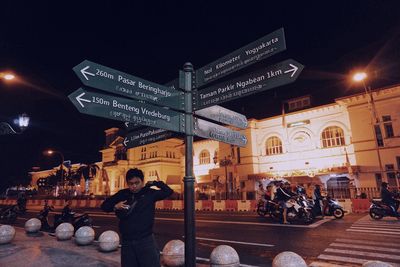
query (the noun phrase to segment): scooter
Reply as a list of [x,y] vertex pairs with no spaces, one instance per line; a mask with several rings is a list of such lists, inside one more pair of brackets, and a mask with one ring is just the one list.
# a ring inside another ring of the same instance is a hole
[[[385,204],[380,200],[372,200],[372,204],[370,206],[369,213],[371,218],[377,220],[379,220],[383,218],[384,217],[397,217],[399,220],[400,218],[400,217],[396,216],[393,211],[390,207],[389,205]],[[399,205],[399,200],[396,200],[395,207],[396,211],[398,209]]]
[[275,202],[270,200],[266,200],[265,202],[261,200],[260,199],[257,205],[257,211],[256,209],[257,214],[261,217],[265,217],[268,213],[271,217],[275,218],[276,212],[278,208],[279,210],[279,204]]
[[42,230],[44,231],[48,231],[52,232],[62,223],[66,223],[64,222],[70,223],[72,224],[74,228],[74,232],[76,232],[80,227],[84,226],[88,226],[92,227],[92,219],[87,213],[79,214],[76,213],[72,211],[70,211],[67,213],[55,214],[53,227],[52,228],[47,219],[49,211],[44,208],[43,210],[39,212],[38,219],[41,220],[42,224]]
[[13,206],[2,208],[4,209],[0,210],[0,222],[3,223],[8,224],[14,224],[18,216],[19,210],[18,212],[18,207],[17,205],[13,205]]
[[344,217],[344,213],[345,213],[342,207],[336,199],[333,199],[329,197],[326,198],[327,204],[324,209],[324,212],[325,216],[334,216],[336,219],[340,219]]

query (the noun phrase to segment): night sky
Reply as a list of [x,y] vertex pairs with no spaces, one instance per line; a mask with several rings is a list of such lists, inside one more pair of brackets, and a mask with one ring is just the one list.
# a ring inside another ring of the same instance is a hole
[[118,122],[80,114],[66,97],[82,85],[72,68],[86,59],[148,80],[162,84],[178,77],[178,72],[185,62],[191,62],[195,68],[199,68],[271,32],[283,27],[285,31],[287,50],[225,78],[224,80],[291,58],[306,66],[298,80],[292,84],[230,102],[222,105],[245,115],[249,118],[260,118],[280,114],[280,101],[308,94],[312,95],[314,105],[329,103],[336,97],[362,92],[362,87],[349,84],[350,72],[358,68],[366,68],[371,74],[368,83],[372,88],[400,83],[400,1],[350,1],[243,1],[241,5],[233,1],[167,1],[139,3],[135,1],[78,1],[76,5],[69,1],[5,1],[0,3],[0,71],[12,70],[21,80],[11,84],[0,80],[0,121],[12,123],[14,117],[25,112],[31,117],[31,126],[21,135],[0,136],[0,185],[17,178],[26,176],[33,166],[46,169],[59,163],[61,158],[43,156],[42,151],[50,148],[62,151],[66,159],[76,163],[90,163],[102,160],[99,150],[105,143],[104,130],[110,127],[123,125]]

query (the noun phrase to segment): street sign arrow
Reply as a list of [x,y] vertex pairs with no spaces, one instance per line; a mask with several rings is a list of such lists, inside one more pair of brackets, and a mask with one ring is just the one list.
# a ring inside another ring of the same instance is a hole
[[195,110],[201,109],[245,96],[260,92],[284,85],[294,82],[298,77],[304,67],[303,65],[291,59],[280,62],[280,63],[270,66],[258,71],[247,74],[235,79],[225,82],[200,90],[194,92],[194,101],[193,106]]
[[84,85],[99,89],[111,93],[121,95],[127,97],[152,103],[160,106],[164,106],[179,110],[184,110],[184,96],[183,92],[155,83],[115,70],[87,60],[86,60],[72,68]]
[[200,119],[196,118],[194,120],[194,135],[208,139],[213,139],[218,141],[235,145],[242,147],[247,144],[247,140],[246,136],[237,131],[234,131],[228,128]]
[[243,47],[238,49],[231,53],[201,68],[196,71],[196,86],[200,87],[210,82],[214,81],[231,73],[253,64],[280,52],[286,50],[286,45],[283,27],[277,30]]
[[246,128],[248,123],[247,120],[246,116],[245,116],[241,114],[225,108],[221,106],[216,105],[214,106],[209,107],[199,110],[195,111],[195,115],[196,115],[216,121],[229,125],[244,129]]
[[80,112],[90,115],[116,120],[144,125],[169,130],[176,132],[184,132],[184,115],[176,111],[139,102],[134,100],[102,94],[88,91],[84,89],[80,88],[68,96],[71,101]]
[[125,138],[123,142],[125,147],[129,149],[135,147],[144,145],[160,141],[168,139],[176,136],[177,134],[173,132],[162,129],[158,129],[150,127],[146,127],[146,128],[132,132],[128,133]]

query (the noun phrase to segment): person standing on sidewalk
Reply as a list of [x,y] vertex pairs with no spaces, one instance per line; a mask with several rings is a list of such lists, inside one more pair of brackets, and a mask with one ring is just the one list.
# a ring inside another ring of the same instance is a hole
[[[101,209],[106,212],[115,211],[116,215],[119,219],[119,228],[121,235],[122,242],[121,255],[121,267],[160,267],[159,252],[153,234],[153,229],[155,213],[155,202],[166,198],[172,194],[173,190],[162,181],[151,181],[144,185],[144,173],[137,168],[128,170],[126,177],[128,188],[120,190],[115,194],[104,201],[101,206]],[[160,190],[149,188],[152,186],[158,187]]]

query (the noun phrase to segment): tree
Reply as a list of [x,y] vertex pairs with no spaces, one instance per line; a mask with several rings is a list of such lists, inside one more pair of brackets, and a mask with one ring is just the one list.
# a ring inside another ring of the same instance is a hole
[[89,181],[95,177],[97,173],[100,169],[96,164],[90,164],[88,165],[84,165],[78,168],[77,173],[79,176],[84,178],[85,182],[85,194],[88,194],[89,190]]

